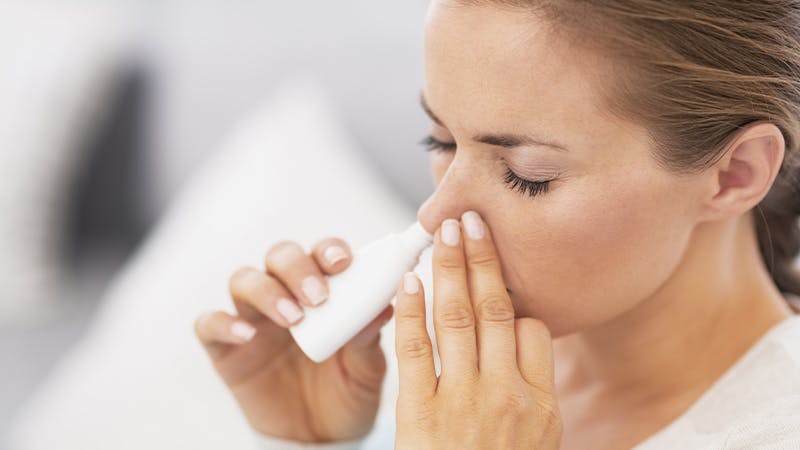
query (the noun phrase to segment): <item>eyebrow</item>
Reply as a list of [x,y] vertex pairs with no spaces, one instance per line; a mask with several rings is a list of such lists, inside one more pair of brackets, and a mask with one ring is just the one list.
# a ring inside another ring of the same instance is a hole
[[[545,146],[560,151],[568,151],[566,147],[559,143],[543,139],[530,135],[508,134],[488,134],[480,133],[472,137],[473,141],[495,146],[506,148],[513,148],[527,146]],[[420,94],[420,101],[421,107],[433,122],[442,127],[447,128],[444,124],[429,106],[423,94]]]

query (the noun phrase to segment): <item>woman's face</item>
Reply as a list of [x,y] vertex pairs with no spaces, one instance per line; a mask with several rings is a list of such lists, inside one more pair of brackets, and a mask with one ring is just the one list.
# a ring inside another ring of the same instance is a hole
[[[457,147],[432,152],[431,163],[437,189],[419,210],[419,220],[431,231],[447,217],[458,218],[466,210],[478,211],[491,228],[503,265],[503,275],[518,315],[540,318],[558,336],[585,329],[616,317],[656,293],[678,267],[697,219],[701,186],[698,179],[673,174],[657,166],[649,150],[649,138],[644,128],[604,114],[595,86],[609,60],[569,47],[555,36],[546,35],[539,20],[526,14],[493,7],[457,6],[450,0],[433,1],[426,26],[424,103],[432,116],[432,138]],[[514,176],[534,182],[550,181],[546,190],[521,184]]]

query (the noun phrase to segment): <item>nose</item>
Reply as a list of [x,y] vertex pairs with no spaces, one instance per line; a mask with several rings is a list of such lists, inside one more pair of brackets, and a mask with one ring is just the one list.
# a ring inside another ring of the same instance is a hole
[[434,191],[418,209],[417,218],[421,225],[432,234],[437,230],[442,222],[448,218],[459,219],[462,213],[472,209],[474,202],[475,182],[477,178],[470,176],[469,166],[459,165],[458,156],[450,165]]

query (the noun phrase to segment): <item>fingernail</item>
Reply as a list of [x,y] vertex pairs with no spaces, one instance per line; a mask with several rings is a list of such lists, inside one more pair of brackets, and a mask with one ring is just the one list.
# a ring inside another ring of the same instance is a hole
[[419,285],[418,280],[415,274],[411,272],[409,272],[404,275],[403,286],[404,292],[407,294],[415,294],[419,292]]
[[449,246],[453,247],[458,245],[460,232],[458,221],[454,219],[447,219],[442,223],[441,232],[441,236],[442,242]]
[[347,258],[347,254],[343,248],[339,246],[330,246],[324,250],[323,256],[329,265],[333,265],[339,261]]
[[296,303],[292,301],[285,298],[281,298],[276,304],[276,309],[288,322],[292,324],[296,322],[302,318],[304,314],[303,312]]
[[474,211],[466,211],[462,216],[462,221],[464,225],[467,236],[472,239],[481,239],[484,235],[484,227],[481,219],[479,215]]
[[327,299],[327,295],[326,288],[318,278],[314,276],[309,276],[303,280],[301,288],[304,293],[313,305],[318,305]]
[[252,326],[245,322],[237,321],[232,324],[230,330],[233,335],[246,341],[250,341],[256,333],[256,329]]

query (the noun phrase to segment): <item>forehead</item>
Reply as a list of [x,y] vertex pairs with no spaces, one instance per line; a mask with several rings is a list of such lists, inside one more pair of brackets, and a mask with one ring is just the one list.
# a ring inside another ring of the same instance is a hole
[[546,24],[532,14],[489,6],[460,6],[451,1],[434,1],[431,5],[427,21],[425,42],[426,82],[425,94],[428,102],[450,129],[492,128],[497,130],[524,129],[536,124],[537,130],[552,134],[563,133],[565,122],[591,132],[592,124],[596,124],[602,111],[596,78],[602,67],[602,59],[594,53],[577,49],[548,29]]

